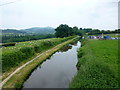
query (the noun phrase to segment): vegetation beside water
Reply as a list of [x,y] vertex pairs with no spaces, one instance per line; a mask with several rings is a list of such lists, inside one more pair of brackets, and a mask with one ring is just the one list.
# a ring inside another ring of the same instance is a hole
[[78,63],[77,65],[78,71],[76,75],[71,82],[69,87],[72,88],[117,88],[119,87],[118,82],[120,73],[118,70],[118,63],[119,65],[118,58],[118,40],[88,40],[86,43],[84,40],[84,43],[78,52]]
[[21,62],[26,61],[37,53],[41,53],[46,50],[54,46],[70,39],[74,38],[76,36],[72,36],[70,37],[62,38],[58,38],[48,39],[38,40],[26,42],[21,42],[19,43],[15,46],[7,47],[3,47],[2,50],[3,51],[2,54],[2,65],[3,63],[2,71],[3,73],[8,71],[12,68],[18,66]]
[[[57,49],[52,49],[52,51],[42,56],[37,60],[33,61],[30,65],[28,65],[20,71],[13,76],[4,86],[8,88],[14,87],[19,88],[25,80],[26,78],[38,64],[42,63],[42,61],[49,57],[53,53],[61,47],[66,44],[74,41],[73,38],[76,37],[72,35],[78,35],[82,37],[84,35],[95,35],[108,34],[112,36],[110,37],[119,37],[119,36],[114,34],[120,33],[120,28],[119,30],[111,31],[107,30],[107,31],[96,29],[88,28],[79,28],[75,26],[74,27],[70,27],[66,24],[62,24],[56,28],[55,31],[53,29],[51,30],[55,32],[55,34],[51,33],[41,35],[41,33],[37,34],[38,30],[38,28],[31,28],[32,32],[28,32],[14,30],[10,30],[4,31],[3,40],[1,43],[5,43],[0,45],[0,46],[4,46],[6,47],[2,47],[2,66],[3,78],[6,78],[13,71],[17,68],[22,65],[26,62],[32,59],[40,53],[44,52],[49,49],[53,47],[54,47]],[[118,51],[117,40],[89,40],[86,42],[87,41],[82,41],[82,46],[83,46],[78,52],[78,56],[79,60],[77,65],[78,71],[77,75],[74,78],[71,84],[70,83],[70,88],[111,88],[118,87],[118,64],[117,60],[118,54],[117,49]],[[62,46],[56,48],[57,47],[54,46],[64,42]],[[51,38],[53,39],[44,39],[46,38]],[[27,41],[25,42],[20,42],[22,41]],[[43,40],[38,40],[38,39],[42,39]],[[55,37],[57,37],[58,38],[53,38]]]
[[66,45],[75,41],[79,39],[81,37],[77,37],[73,39],[70,39],[60,44],[53,48],[52,48],[47,52],[46,52],[43,54],[38,58],[29,64],[27,65],[19,71],[12,76],[4,85],[3,88],[21,88],[22,85],[26,79],[36,67],[42,63],[42,62],[48,58],[55,52],[64,46],[66,46]]

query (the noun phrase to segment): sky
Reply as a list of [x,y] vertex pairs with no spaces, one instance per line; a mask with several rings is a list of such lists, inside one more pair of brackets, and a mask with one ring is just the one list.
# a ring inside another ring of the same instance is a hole
[[55,28],[59,26],[61,24],[66,24],[72,27],[75,26],[79,27],[80,28],[90,28],[104,30],[113,30],[118,28],[118,1],[120,0],[1,0],[0,3],[0,28],[4,29],[8,28],[15,29],[22,29],[34,27],[45,27],[49,26]]

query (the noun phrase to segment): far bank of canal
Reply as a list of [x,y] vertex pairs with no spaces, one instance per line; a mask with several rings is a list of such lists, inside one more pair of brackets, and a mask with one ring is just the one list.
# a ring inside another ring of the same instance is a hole
[[81,43],[79,41],[78,42],[72,45],[73,44],[70,44],[64,47],[54,54],[52,55],[50,59],[48,59],[45,61],[35,69],[26,81],[24,82],[23,87],[24,88],[68,88],[69,86],[69,84],[76,73],[77,71],[76,65],[78,60],[77,57],[77,51],[79,47],[80,49]]

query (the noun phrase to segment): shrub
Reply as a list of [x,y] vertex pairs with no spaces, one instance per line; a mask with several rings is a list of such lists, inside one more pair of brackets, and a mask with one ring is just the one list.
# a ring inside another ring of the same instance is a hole
[[42,45],[47,46],[53,46],[54,43],[50,40],[46,40],[48,41],[44,41],[42,44]]
[[37,44],[35,47],[34,45],[35,52],[38,53],[40,52],[40,48]]
[[2,69],[3,73],[4,72],[10,68],[11,67],[13,67],[20,63],[20,62],[24,60],[23,55],[23,53],[19,51],[15,51],[17,52],[7,53],[2,55],[2,66],[3,64]]
[[33,47],[24,47],[20,49],[21,52],[25,54],[26,58],[27,58],[35,54],[35,51]]

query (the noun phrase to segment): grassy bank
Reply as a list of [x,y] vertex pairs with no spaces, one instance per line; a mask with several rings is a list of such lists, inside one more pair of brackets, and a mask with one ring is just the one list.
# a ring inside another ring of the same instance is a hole
[[48,39],[38,40],[23,42],[17,43],[15,46],[5,47],[2,48],[2,74],[3,72],[2,76],[2,79],[4,79],[12,72],[17,68],[23,64],[30,60],[39,54],[59,44],[75,37],[76,36],[72,36],[70,37],[62,38],[58,38]]
[[120,73],[118,76],[118,45],[118,41],[116,40],[87,40],[84,46],[84,43],[82,47],[78,52],[78,63],[77,65],[78,71],[76,75],[71,82],[69,87],[72,88],[117,88],[119,87],[118,82],[119,77]]
[[43,54],[38,58],[23,68],[18,72],[11,77],[8,81],[7,83],[4,83],[6,84],[2,87],[5,88],[20,88],[26,79],[33,70],[45,60],[48,58],[55,52],[67,44],[68,44],[80,38],[78,37],[75,39],[71,39],[58,45],[53,48],[49,49],[49,51],[44,53],[45,54]]

